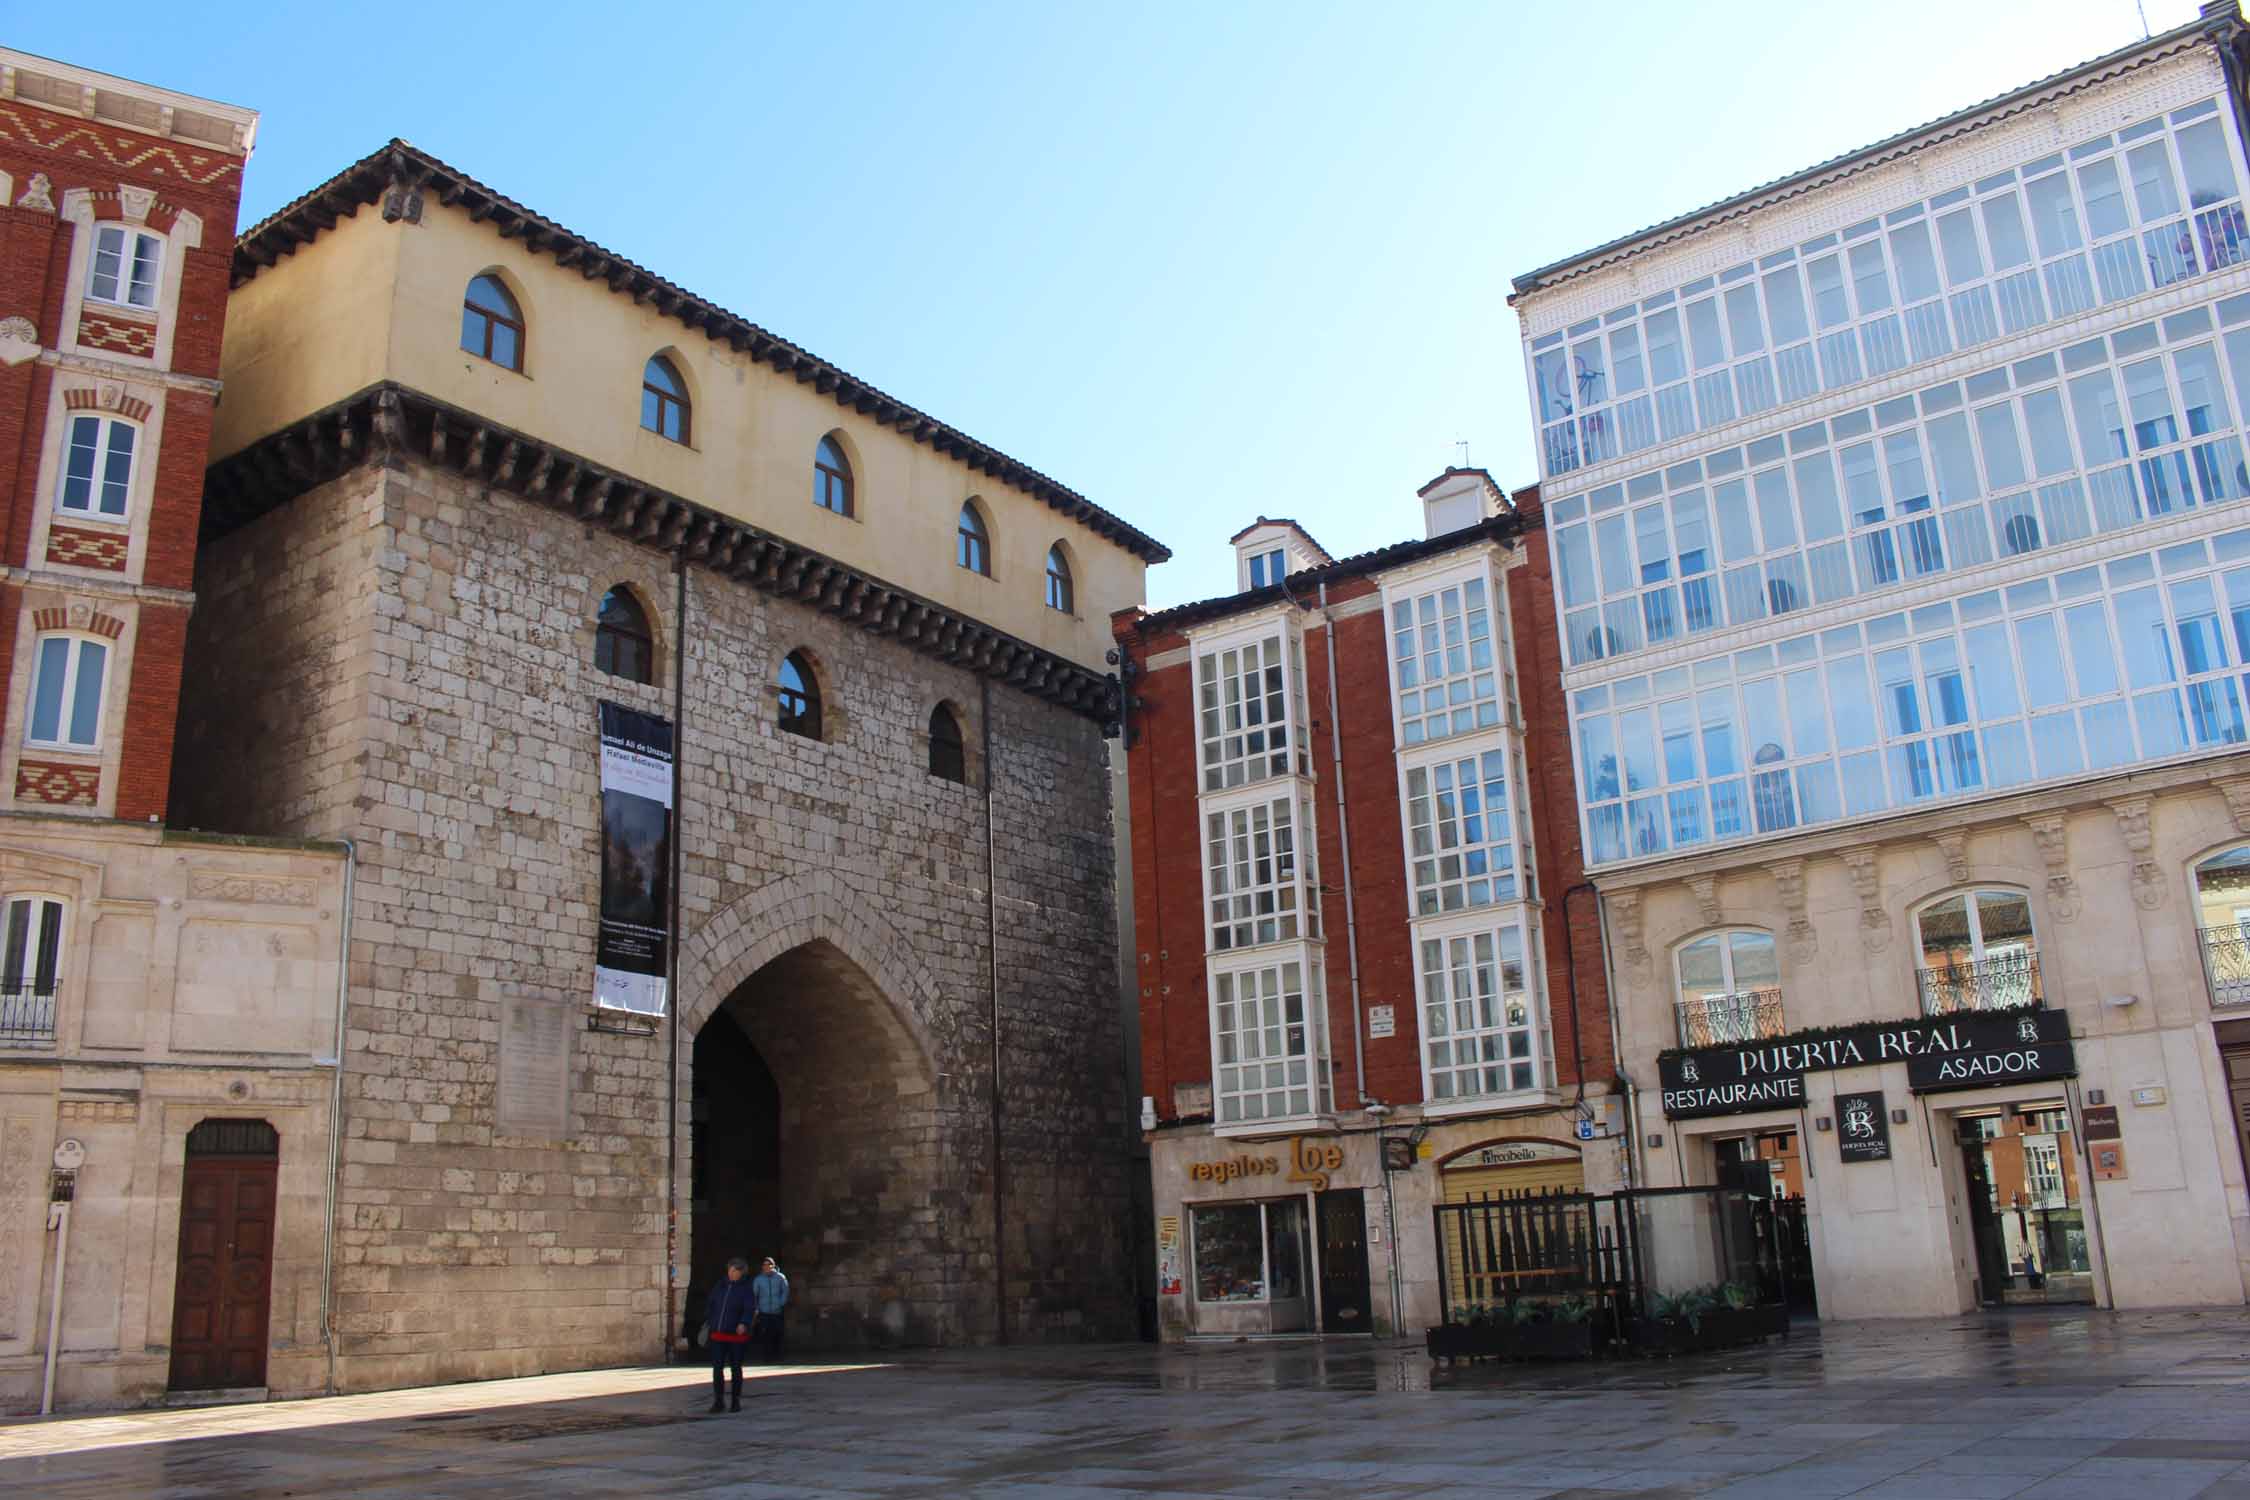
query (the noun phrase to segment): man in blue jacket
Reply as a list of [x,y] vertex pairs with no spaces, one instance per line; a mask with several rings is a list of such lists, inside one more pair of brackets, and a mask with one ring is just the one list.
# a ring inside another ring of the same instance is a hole
[[784,1312],[790,1296],[789,1281],[778,1269],[772,1257],[763,1260],[760,1272],[751,1284],[754,1309],[752,1332],[760,1351],[760,1363],[778,1363],[781,1357],[784,1323]]
[[707,1297],[705,1322],[712,1361],[713,1396],[710,1411],[715,1414],[725,1410],[723,1375],[730,1366],[732,1374],[732,1410],[739,1412],[743,1377],[743,1357],[757,1315],[752,1283],[744,1279],[749,1263],[739,1257],[729,1260],[724,1280],[716,1283]]

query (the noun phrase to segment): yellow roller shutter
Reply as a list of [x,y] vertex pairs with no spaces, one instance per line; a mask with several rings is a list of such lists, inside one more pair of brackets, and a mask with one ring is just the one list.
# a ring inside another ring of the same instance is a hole
[[1574,1158],[1517,1165],[1446,1170],[1443,1175],[1444,1203],[1459,1203],[1501,1192],[1516,1194],[1525,1192],[1584,1191],[1584,1175],[1582,1162]]

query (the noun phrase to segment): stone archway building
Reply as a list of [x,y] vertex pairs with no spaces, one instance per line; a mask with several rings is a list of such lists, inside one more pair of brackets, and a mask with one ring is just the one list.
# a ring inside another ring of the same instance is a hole
[[[282,835],[345,835],[357,846],[335,1241],[334,1384],[357,1389],[655,1360],[684,1319],[693,1271],[697,1034],[723,1012],[779,1099],[781,1218],[804,1312],[791,1341],[838,1344],[1125,1337],[1133,1327],[1115,849],[1101,622],[1164,549],[1053,482],[619,260],[396,142],[242,241],[224,433],[215,438],[174,790],[181,821]],[[678,724],[678,1023],[643,1036],[588,1028],[602,853],[596,708],[605,702]],[[952,562],[960,498],[974,490],[1027,548],[1067,534],[1080,564],[1078,614],[1047,608],[1031,566],[973,575]],[[526,291],[522,371],[455,349],[459,288],[499,259]],[[634,424],[633,381],[656,348],[687,368],[694,444]],[[366,313],[391,325],[357,344],[393,362],[345,374],[317,358],[315,331]],[[837,430],[851,438],[853,514],[814,504],[814,446]],[[547,362],[542,320],[570,319],[614,361]],[[927,728],[940,702],[960,720],[965,765],[933,768]],[[817,711],[784,713],[778,672],[786,659],[809,664]],[[641,607],[624,643],[597,634],[603,596],[624,588]],[[381,261],[395,280],[370,292],[356,268]]]

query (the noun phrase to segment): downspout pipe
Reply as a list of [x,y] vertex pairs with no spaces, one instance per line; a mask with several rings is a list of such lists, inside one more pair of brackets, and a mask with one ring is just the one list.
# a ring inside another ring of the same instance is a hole
[[[1366,1078],[1361,968],[1358,948],[1352,853],[1341,742],[1336,626],[1329,609],[1326,579],[1318,585],[1316,606],[1326,635],[1326,672],[1329,700],[1330,748],[1342,866],[1340,878],[1345,910],[1349,988],[1353,1040],[1355,1103],[1362,1108],[1371,1103]],[[1299,609],[1305,608],[1304,602],[1291,593],[1285,577],[1281,582],[1282,593]]]
[[356,843],[349,838],[338,838],[346,853],[340,927],[339,961],[329,1117],[328,1180],[325,1206],[321,1286],[323,1339],[326,1346],[327,1393],[337,1393],[337,1322],[335,1306],[334,1269],[340,1177],[340,1158],[352,921],[357,859]]
[[[1561,895],[1561,910],[1565,931],[1566,983],[1570,1008],[1570,1031],[1573,1049],[1574,1072],[1578,1075],[1572,1109],[1574,1113],[1584,1107],[1586,1083],[1584,1069],[1579,994],[1575,957],[1575,938],[1570,925],[1570,903],[1572,897],[1582,892],[1597,893],[1597,924],[1599,920],[1598,892],[1590,881],[1582,881],[1566,889]],[[1614,1006],[1612,1006],[1612,1024],[1614,1033]]]
[[684,548],[674,553],[675,599],[672,783],[666,969],[667,1082],[666,1237],[666,1282],[661,1339],[666,1364],[677,1362],[681,1323],[679,1300],[685,1293],[680,1277],[678,1194],[680,1047],[678,982],[684,842],[685,677],[687,606],[686,554]]
[[991,1034],[989,1114],[992,1181],[992,1222],[995,1289],[996,1342],[1005,1346],[1009,1341],[1004,1207],[1005,1165],[1002,1153],[1002,1002],[998,960],[999,925],[995,821],[993,801],[994,772],[992,746],[990,678],[980,678],[980,725],[983,756],[984,804],[987,863],[988,951],[990,982],[990,1030]]

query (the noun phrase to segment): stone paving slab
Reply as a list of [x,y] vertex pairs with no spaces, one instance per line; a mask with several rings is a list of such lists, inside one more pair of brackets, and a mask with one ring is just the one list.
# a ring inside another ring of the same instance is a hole
[[2081,1311],[1886,1324],[1804,1325],[1788,1342],[1722,1356],[1567,1367],[1436,1367],[1416,1348],[1367,1342],[900,1353],[882,1362],[754,1370],[741,1415],[706,1416],[707,1374],[701,1369],[617,1370],[243,1407],[133,1412],[0,1425],[0,1493],[83,1500],[269,1500],[347,1492],[362,1500],[439,1496],[705,1495],[798,1500],[1181,1500],[1185,1498],[1578,1500],[2250,1500],[2250,1311],[2115,1314]]

